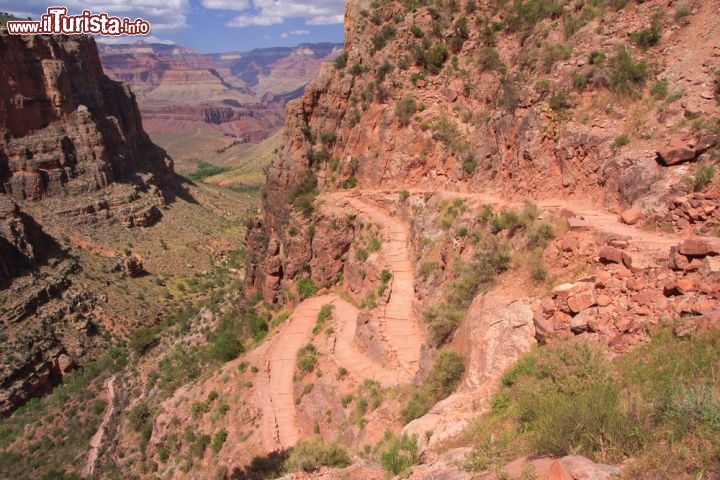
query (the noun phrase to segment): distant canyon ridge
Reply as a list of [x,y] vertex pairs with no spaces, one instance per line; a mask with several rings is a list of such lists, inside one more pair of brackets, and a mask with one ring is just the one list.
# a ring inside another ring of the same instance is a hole
[[282,126],[286,102],[302,95],[305,85],[318,75],[322,62],[334,59],[342,51],[342,44],[324,43],[253,50],[249,52],[233,52],[213,54],[200,54],[181,46],[139,42],[125,45],[98,45],[101,61],[107,75],[130,86],[136,95],[146,130],[157,143],[167,149],[180,163],[181,170],[183,161],[202,157],[237,143],[259,143]]

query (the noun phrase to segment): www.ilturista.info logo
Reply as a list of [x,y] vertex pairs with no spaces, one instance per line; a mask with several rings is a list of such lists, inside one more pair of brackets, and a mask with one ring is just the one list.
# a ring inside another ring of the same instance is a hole
[[145,35],[149,33],[151,28],[149,23],[140,18],[133,21],[127,18],[112,17],[105,13],[94,14],[89,10],[85,10],[79,15],[67,15],[67,7],[49,7],[46,14],[41,15],[41,21],[7,21],[7,29],[9,34],[18,35],[63,34],[89,34],[114,36],[123,35]]

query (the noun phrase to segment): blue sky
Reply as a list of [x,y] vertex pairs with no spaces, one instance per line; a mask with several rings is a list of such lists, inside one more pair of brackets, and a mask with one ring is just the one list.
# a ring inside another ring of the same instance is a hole
[[37,20],[51,6],[61,5],[67,7],[70,15],[80,14],[84,9],[119,17],[142,18],[151,23],[152,29],[148,37],[113,39],[114,43],[130,43],[138,39],[154,42],[176,43],[193,49],[201,53],[240,51],[277,46],[293,46],[300,43],[331,42],[341,43],[343,39],[342,17],[345,0],[171,0],[161,3],[148,0],[67,0],[63,2],[46,3],[36,0],[26,0],[19,7],[17,0],[0,0],[0,11],[8,11],[22,17],[30,16]]

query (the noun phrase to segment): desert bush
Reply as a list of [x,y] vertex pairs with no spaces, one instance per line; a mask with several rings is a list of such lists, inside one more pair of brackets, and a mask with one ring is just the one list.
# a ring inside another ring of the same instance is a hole
[[505,21],[509,31],[521,31],[527,34],[534,28],[537,23],[546,18],[557,18],[563,13],[563,2],[554,0],[515,0],[509,10],[508,15]]
[[293,206],[301,211],[306,216],[310,216],[314,210],[314,201],[318,194],[316,187],[317,183],[317,180],[312,170],[307,170],[304,176],[294,185],[289,190],[287,196],[288,201],[293,204]]
[[715,176],[715,169],[713,165],[707,164],[701,164],[696,167],[695,175],[687,178],[686,182],[691,189],[695,192],[700,192],[709,186]]
[[505,66],[501,59],[499,54],[495,48],[491,47],[484,47],[480,49],[478,57],[478,65],[481,70],[497,71],[501,72],[505,70]]
[[633,97],[641,97],[642,93],[640,89],[644,86],[647,78],[647,65],[645,60],[635,60],[625,46],[619,46],[615,55],[609,59],[608,64],[610,68],[610,72],[609,87],[611,91],[624,96]]
[[417,437],[405,434],[398,437],[388,430],[385,434],[385,438],[376,447],[379,452],[380,463],[387,472],[391,475],[405,475],[409,473],[409,469],[417,463],[418,459],[418,454]]
[[351,462],[350,455],[338,444],[325,442],[322,438],[317,435],[307,439],[301,439],[293,448],[287,458],[283,463],[283,471],[287,473],[300,471],[309,472],[313,472],[324,466],[335,468],[343,468],[349,466]]
[[410,399],[401,413],[403,420],[407,423],[426,414],[434,404],[452,394],[459,384],[464,372],[464,358],[454,350],[446,348],[438,353],[435,363],[420,387],[416,388],[412,393]]
[[589,63],[592,65],[599,65],[605,62],[606,58],[606,54],[602,51],[596,50],[594,50],[590,52],[589,57]]
[[640,47],[645,49],[657,45],[661,38],[662,32],[662,27],[661,23],[662,15],[662,11],[660,9],[654,14],[650,27],[631,33],[630,37],[633,42]]
[[222,428],[216,432],[212,439],[211,448],[214,453],[218,453],[221,449],[227,439],[228,434],[226,428]]
[[406,96],[397,104],[395,112],[396,117],[400,124],[404,126],[408,124],[413,115],[417,112],[417,104],[414,98],[410,96]]
[[142,355],[147,351],[158,344],[159,340],[159,333],[160,331],[158,327],[142,327],[134,332],[131,336],[128,342],[128,348],[137,354]]
[[454,149],[457,148],[461,139],[461,135],[460,131],[455,123],[445,115],[442,115],[439,119],[432,123],[432,127],[433,139],[437,140]]
[[685,5],[679,5],[676,9],[674,13],[674,19],[677,21],[681,20],[688,16],[691,13],[689,8]]
[[226,167],[218,166],[202,160],[198,160],[196,170],[188,174],[187,177],[193,180],[200,181],[208,177],[214,176],[225,172],[230,168]]
[[563,43],[553,43],[551,44],[546,44],[543,49],[542,54],[542,58],[543,66],[547,72],[549,71],[554,63],[560,60],[566,60],[571,57],[572,49],[570,45]]
[[305,374],[312,372],[315,367],[317,363],[317,350],[313,344],[309,343],[298,351],[297,364],[298,369]]
[[347,64],[348,57],[348,53],[347,52],[343,52],[337,56],[334,61],[334,67],[338,70],[342,70],[346,68]]
[[551,109],[555,111],[560,111],[565,109],[569,107],[567,100],[567,93],[565,90],[561,90],[551,95],[548,102]]
[[611,146],[614,148],[618,148],[620,147],[628,144],[630,140],[630,138],[628,134],[621,134],[616,137],[613,142]]
[[296,285],[296,289],[299,296],[301,300],[311,297],[317,293],[318,289],[310,277],[302,277],[297,281]]
[[391,25],[385,25],[373,36],[372,41],[373,49],[376,51],[382,50],[386,46],[389,41],[395,37],[396,33],[396,29]]
[[447,46],[443,43],[439,44],[436,44],[426,51],[423,57],[423,67],[429,72],[434,75],[438,74],[449,57],[449,52]]
[[651,96],[657,100],[661,100],[667,97],[668,93],[668,81],[664,79],[661,79],[654,82],[650,89]]

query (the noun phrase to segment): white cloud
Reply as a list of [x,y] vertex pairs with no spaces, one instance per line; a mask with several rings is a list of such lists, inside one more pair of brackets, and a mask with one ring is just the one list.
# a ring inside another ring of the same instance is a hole
[[251,6],[248,0],[202,0],[202,6],[209,9],[217,9],[234,10],[241,11],[249,9]]
[[151,43],[156,43],[170,45],[175,45],[174,41],[162,39],[153,35],[141,36],[143,37],[125,35],[121,36],[107,36],[97,35],[95,38],[97,42],[112,45],[132,44],[136,42],[141,38],[143,42],[150,44]]
[[[307,25],[319,25],[338,24],[343,22],[344,0],[309,0],[305,1],[291,0],[250,0],[250,5],[245,8],[236,7],[232,9],[244,12],[226,25],[230,27],[243,27],[253,25],[268,25],[282,23],[287,19],[294,18],[304,18]],[[235,3],[231,0],[203,0],[203,5],[209,8],[228,8]],[[239,4],[247,4],[248,0],[241,0]]]
[[306,23],[310,25],[325,25],[338,24],[343,23],[344,19],[344,15],[338,14],[339,15],[319,16],[308,19]]
[[[186,18],[190,8],[189,0],[167,0],[163,2],[148,0],[66,0],[62,2],[56,2],[68,8],[68,14],[73,15],[81,14],[83,10],[91,10],[94,14],[105,13],[111,16],[127,17],[132,20],[140,18],[150,23],[152,32],[163,31],[167,32],[181,30],[187,27]],[[55,3],[49,3],[45,0],[25,0],[20,7],[17,0],[0,0],[0,11],[9,11],[23,17],[30,16],[38,20],[42,14],[46,13],[48,6]]]
[[260,26],[266,26],[283,23],[284,21],[283,17],[261,16],[241,15],[236,17],[226,24],[229,27],[244,27],[253,25]]
[[287,38],[290,36],[298,36],[311,34],[309,30],[299,29],[301,30],[294,30],[287,32],[285,32],[281,34],[281,38]]

